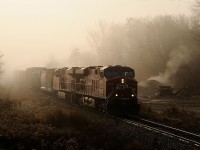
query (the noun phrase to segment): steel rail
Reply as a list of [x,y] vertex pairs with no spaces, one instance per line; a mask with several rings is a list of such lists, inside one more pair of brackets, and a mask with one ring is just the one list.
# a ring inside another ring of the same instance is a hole
[[[136,120],[124,119],[122,119],[123,122],[137,126],[149,130],[160,133],[166,136],[168,136],[172,138],[176,138],[180,141],[182,141],[186,143],[194,145],[194,146],[199,148],[200,146],[200,140],[199,135],[182,130],[178,129],[168,126],[154,122],[147,120],[139,118],[136,119]],[[187,134],[191,136],[189,137],[185,136],[185,134]],[[138,120],[142,120],[144,122],[138,121]],[[183,135],[180,135],[184,133],[184,137]],[[177,132],[174,132],[175,131]],[[192,137],[193,136],[195,137]]]
[[[84,107],[84,110],[92,112],[100,115],[104,115],[106,117],[120,121],[136,126],[142,128],[156,132],[172,138],[176,138],[180,141],[181,141],[185,143],[194,145],[196,147],[200,148],[200,135],[188,132],[189,131],[186,131],[172,127],[162,124],[148,120],[134,116],[126,116],[127,119],[121,118],[123,117],[118,117],[102,112],[86,107],[81,106],[76,104],[70,103],[68,103],[70,106],[83,109]],[[56,102],[58,102],[57,100]]]
[[156,126],[171,130],[172,131],[176,133],[179,133],[184,134],[188,136],[190,136],[194,138],[199,140],[200,142],[200,135],[198,134],[197,134],[183,130],[173,127],[165,125],[160,123],[154,122],[149,120],[136,117],[133,118],[136,119],[140,121],[148,123]]

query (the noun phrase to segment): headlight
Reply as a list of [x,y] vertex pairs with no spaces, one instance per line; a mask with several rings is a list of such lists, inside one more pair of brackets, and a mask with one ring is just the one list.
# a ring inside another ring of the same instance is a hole
[[134,97],[134,94],[130,95],[133,97]]
[[118,94],[114,95],[117,97],[118,97]]
[[121,83],[124,84],[124,79],[121,79]]

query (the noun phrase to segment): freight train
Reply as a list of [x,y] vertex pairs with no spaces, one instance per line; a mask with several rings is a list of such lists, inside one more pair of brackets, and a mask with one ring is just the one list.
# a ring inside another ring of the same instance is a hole
[[70,102],[71,103],[75,103],[85,107],[90,107],[95,109],[99,111],[110,113],[128,113],[135,114],[139,113],[140,105],[137,98],[137,82],[135,78],[135,74],[134,69],[125,66],[117,65],[110,66],[100,66],[80,67],[76,67],[66,68],[68,67],[53,69],[49,69],[41,67],[36,67],[28,68],[25,72],[25,77],[27,85],[32,88],[40,89],[43,91],[57,95],[58,97]]

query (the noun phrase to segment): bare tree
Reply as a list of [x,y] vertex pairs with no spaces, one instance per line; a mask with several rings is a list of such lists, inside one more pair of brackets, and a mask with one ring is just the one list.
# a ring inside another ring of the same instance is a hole
[[101,19],[96,25],[96,27],[88,32],[88,40],[90,44],[92,49],[96,51],[97,57],[96,62],[100,65],[104,65],[121,64],[125,64],[125,59],[124,61],[126,45],[125,39],[126,41],[126,37],[124,25],[125,24],[107,23]]
[[[200,39],[200,29],[193,26],[191,28],[191,20],[187,17],[182,15],[178,16],[163,15],[151,18],[128,18],[124,24],[119,23],[111,24],[100,21],[96,28],[89,32],[89,41],[97,56],[95,58],[100,65],[117,64],[124,64],[133,67],[136,71],[138,80],[140,81],[148,79],[152,79],[152,77],[158,77],[167,80],[168,83],[173,84],[178,87],[187,86],[192,90],[196,89],[200,90],[200,86],[197,87],[196,83],[200,83],[200,79],[197,78],[193,79],[195,74],[198,78],[200,75],[200,71],[196,71],[200,62],[200,53],[199,49],[200,45],[199,43]],[[200,13],[200,0],[198,0],[197,2]],[[199,19],[200,21],[200,14]]]
[[200,32],[199,29],[200,31],[200,0],[196,0],[194,4],[192,5],[191,10],[193,14],[192,18],[191,22],[192,20],[192,28],[194,32]]
[[192,6],[192,10],[196,16],[200,17],[200,0],[196,0],[195,4]]
[[0,52],[0,76],[1,76],[3,72],[3,68],[4,62],[3,64],[2,59],[3,55],[1,51]]

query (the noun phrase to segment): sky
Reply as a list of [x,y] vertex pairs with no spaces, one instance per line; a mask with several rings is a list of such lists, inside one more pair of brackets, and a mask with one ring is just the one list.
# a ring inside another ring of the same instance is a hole
[[32,66],[43,66],[48,62],[50,58],[54,58],[62,60],[66,59],[69,55],[71,50],[77,47],[83,49],[87,49],[87,42],[86,38],[89,29],[93,28],[99,20],[104,20],[108,22],[124,23],[127,17],[152,17],[157,15],[168,14],[176,15],[181,14],[190,15],[190,10],[191,4],[196,0],[0,0],[0,50],[4,55],[3,60],[5,64],[4,68],[7,70],[22,69]]

